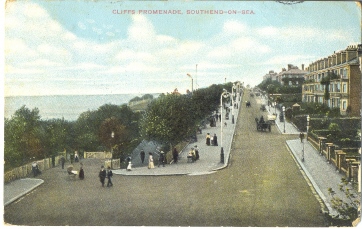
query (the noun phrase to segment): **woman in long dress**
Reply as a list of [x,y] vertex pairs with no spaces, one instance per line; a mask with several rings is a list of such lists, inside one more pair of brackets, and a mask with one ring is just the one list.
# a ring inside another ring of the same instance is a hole
[[211,134],[207,133],[206,140],[206,145],[208,145],[209,147],[210,143],[210,135]]
[[154,167],[153,157],[151,152],[149,152],[149,162],[148,167],[149,169],[153,169]]
[[83,180],[84,178],[84,174],[83,165],[84,164],[80,163],[79,179]]

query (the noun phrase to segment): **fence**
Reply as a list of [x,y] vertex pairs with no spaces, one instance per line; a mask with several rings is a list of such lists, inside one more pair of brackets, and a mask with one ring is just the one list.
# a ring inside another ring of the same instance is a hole
[[[9,171],[4,174],[4,183],[7,183],[17,179],[24,178],[28,177],[32,172],[32,163],[34,162],[32,162],[16,168],[15,168]],[[41,172],[42,171],[52,168],[52,159],[50,158],[45,158],[47,159],[38,160],[36,161]],[[56,166],[60,164],[60,157],[62,156],[56,156],[54,159],[54,165]]]

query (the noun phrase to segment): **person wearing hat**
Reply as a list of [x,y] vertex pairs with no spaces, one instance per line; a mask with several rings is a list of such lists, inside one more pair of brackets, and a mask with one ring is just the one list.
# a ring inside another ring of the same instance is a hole
[[206,145],[210,146],[210,135],[211,134],[207,133],[206,138]]
[[103,164],[101,167],[101,171],[100,169],[99,175],[100,181],[102,185],[103,188],[104,186],[104,184],[106,176],[107,176],[106,171],[104,168]]
[[165,167],[165,155],[163,151],[161,151],[159,157],[159,162],[158,166],[159,168],[162,163],[163,167]]

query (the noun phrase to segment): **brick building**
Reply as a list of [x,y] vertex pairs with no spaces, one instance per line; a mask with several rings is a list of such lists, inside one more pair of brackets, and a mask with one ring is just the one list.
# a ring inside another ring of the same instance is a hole
[[[302,98],[302,102],[315,102],[327,104],[331,108],[340,108],[341,115],[345,115],[348,113],[352,116],[360,116],[361,100],[360,94],[361,92],[361,72],[359,66],[359,60],[358,58],[362,56],[362,44],[348,46],[345,50],[335,52],[329,56],[318,60],[310,64],[306,69],[309,73],[305,75],[305,81],[303,85]],[[328,85],[329,91],[329,99],[325,99],[325,89]]]

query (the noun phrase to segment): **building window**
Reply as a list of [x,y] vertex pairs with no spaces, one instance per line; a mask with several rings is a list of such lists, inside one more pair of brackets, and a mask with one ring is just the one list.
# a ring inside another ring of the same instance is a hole
[[342,84],[343,88],[342,91],[343,93],[347,93],[347,84]]
[[347,108],[347,101],[343,101],[342,104],[342,110],[346,110]]
[[343,71],[343,78],[347,79],[348,78],[347,73],[347,68],[344,68]]

